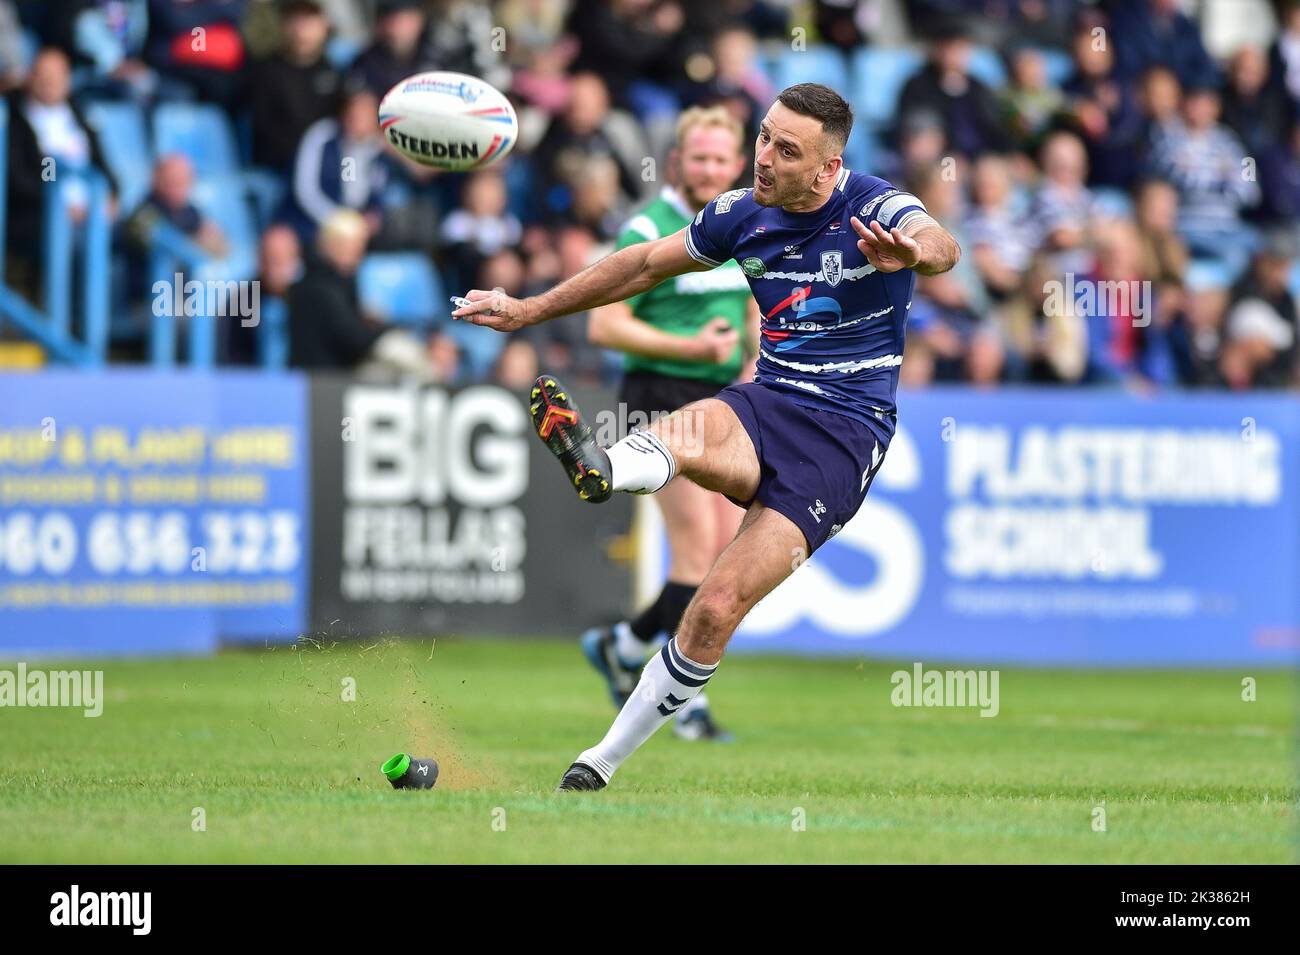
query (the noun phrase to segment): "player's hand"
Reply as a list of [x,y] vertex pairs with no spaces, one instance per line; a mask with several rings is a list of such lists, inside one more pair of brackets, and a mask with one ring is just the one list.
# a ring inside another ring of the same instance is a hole
[[739,334],[727,319],[720,317],[715,317],[708,322],[693,338],[689,339],[691,360],[719,364],[723,364],[729,360],[739,342]]
[[872,221],[869,228],[856,217],[851,217],[851,224],[860,237],[857,247],[878,272],[889,273],[914,266],[920,261],[921,249],[917,242],[896,229],[886,231],[877,221]]
[[476,289],[469,291],[465,297],[470,304],[458,307],[451,312],[451,318],[489,327],[500,332],[514,331],[529,324],[529,311],[526,300],[517,299],[496,290],[485,291]]

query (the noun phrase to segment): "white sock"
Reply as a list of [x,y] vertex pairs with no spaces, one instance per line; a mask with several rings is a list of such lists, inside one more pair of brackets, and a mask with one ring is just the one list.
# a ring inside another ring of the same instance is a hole
[[653,493],[663,488],[677,472],[676,464],[671,453],[655,432],[644,430],[631,433],[606,450],[611,466],[611,485],[614,490],[635,493]]
[[627,664],[639,664],[644,661],[647,650],[647,645],[638,639],[631,629],[628,621],[620,621],[614,625],[613,630],[615,641],[615,650],[618,656]]
[[703,690],[718,665],[706,666],[687,659],[678,651],[675,637],[647,662],[638,684],[600,743],[580,754],[576,761],[593,768],[607,783],[622,762]]

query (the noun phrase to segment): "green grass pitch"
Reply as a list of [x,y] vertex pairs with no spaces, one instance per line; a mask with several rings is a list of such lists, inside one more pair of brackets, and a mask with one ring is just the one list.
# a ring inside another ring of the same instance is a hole
[[[895,708],[890,701],[892,664],[732,656],[709,689],[717,713],[739,738],[732,746],[681,742],[664,730],[629,761],[602,794],[552,794],[571,757],[602,735],[614,711],[572,641],[445,640],[228,651],[206,659],[104,661],[106,709],[98,719],[56,709],[0,709],[0,863],[19,862],[880,862],[1287,863],[1296,861],[1296,678],[1281,672],[1001,670],[1001,714],[981,719],[973,709]],[[394,792],[377,769],[385,758],[401,749],[440,760],[443,775],[432,792]],[[1257,701],[1241,701],[1241,679],[1257,679]],[[1105,807],[1105,831],[1094,831],[1095,808]],[[347,677],[355,681],[356,701],[343,701]],[[207,830],[194,831],[195,809],[202,808]]]

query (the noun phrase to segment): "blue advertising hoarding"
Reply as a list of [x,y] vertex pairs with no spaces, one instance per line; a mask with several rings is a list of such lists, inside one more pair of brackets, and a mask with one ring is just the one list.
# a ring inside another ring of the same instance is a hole
[[303,377],[231,372],[216,374],[115,371],[103,373],[56,372],[0,376],[0,656],[209,651],[223,638],[293,637],[302,632],[306,619],[309,554],[307,388]]
[[1291,664],[1300,646],[1300,402],[1292,395],[1160,395],[1149,399],[1113,392],[1012,390],[992,392],[940,388],[900,395],[900,428],[860,514],[750,613],[735,641],[735,650],[1055,665],[1135,666],[1156,665]]

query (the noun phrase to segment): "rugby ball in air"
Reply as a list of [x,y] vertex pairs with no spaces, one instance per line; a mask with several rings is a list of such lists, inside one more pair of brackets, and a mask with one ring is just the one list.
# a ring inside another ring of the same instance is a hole
[[417,74],[402,80],[385,95],[379,106],[378,121],[383,135],[401,154],[423,165],[446,171],[461,172],[493,165],[509,153],[518,136],[518,120],[512,105],[502,93],[481,79],[461,73],[438,71]]

